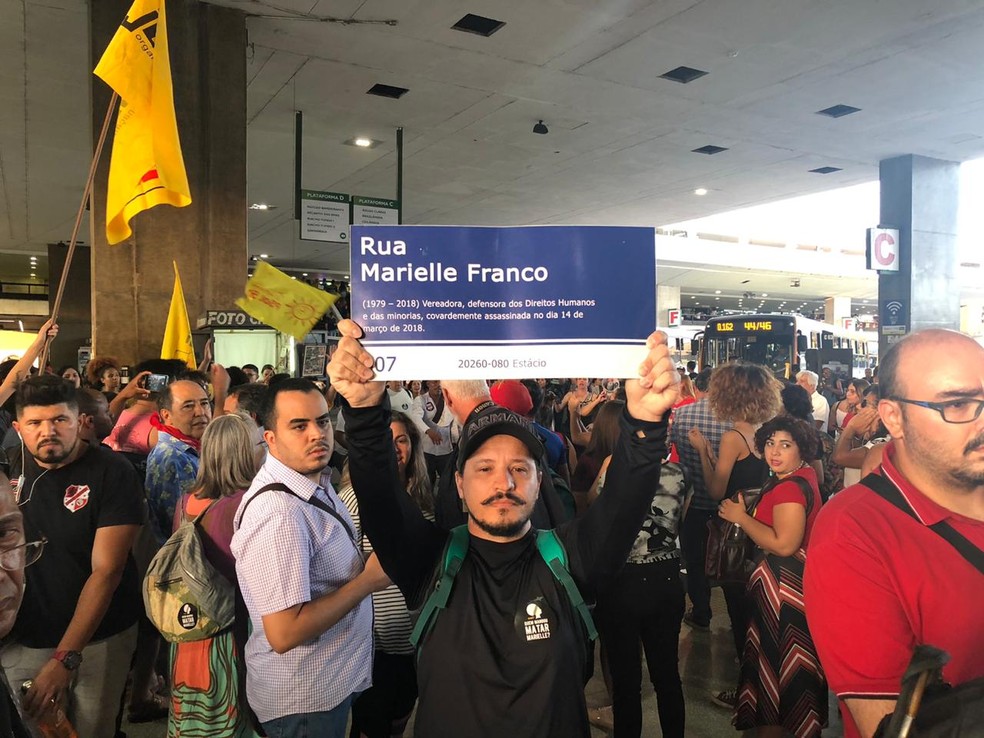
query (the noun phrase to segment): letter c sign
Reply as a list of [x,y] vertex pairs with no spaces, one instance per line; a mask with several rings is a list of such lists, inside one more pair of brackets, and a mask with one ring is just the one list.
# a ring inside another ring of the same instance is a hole
[[898,229],[876,228],[868,228],[867,251],[868,268],[883,272],[899,272],[899,233]]

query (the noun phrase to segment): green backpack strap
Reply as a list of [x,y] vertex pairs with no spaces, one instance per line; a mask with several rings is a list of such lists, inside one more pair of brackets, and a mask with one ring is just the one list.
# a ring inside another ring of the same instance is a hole
[[561,542],[556,535],[555,530],[537,530],[536,544],[541,556],[547,564],[554,576],[564,588],[568,597],[580,616],[592,641],[596,639],[598,634],[589,609],[568,570],[566,552]]
[[469,535],[467,525],[461,525],[452,529],[445,550],[442,572],[433,590],[423,606],[410,636],[410,643],[417,648],[425,633],[436,618],[440,611],[446,608],[453,585],[454,579],[460,569],[468,550],[469,544]]

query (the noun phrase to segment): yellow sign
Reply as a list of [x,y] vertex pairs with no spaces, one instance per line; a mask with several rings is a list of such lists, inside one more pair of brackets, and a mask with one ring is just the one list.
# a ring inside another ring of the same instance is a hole
[[321,317],[337,300],[339,296],[329,294],[294,279],[265,262],[259,262],[253,275],[246,284],[245,296],[236,300],[236,304],[251,316],[276,329],[292,335],[299,341],[305,337]]
[[165,0],[135,0],[99,62],[94,72],[119,94],[121,100],[113,142],[106,201],[106,229],[108,244],[116,244],[131,236],[130,220],[139,212],[161,204],[184,207],[192,201],[181,150],[174,108],[165,18]]

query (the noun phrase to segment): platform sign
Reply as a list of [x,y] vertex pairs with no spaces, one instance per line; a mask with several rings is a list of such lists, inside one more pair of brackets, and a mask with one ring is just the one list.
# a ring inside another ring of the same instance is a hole
[[350,204],[351,198],[348,194],[307,190],[302,189],[299,194],[301,202],[301,223],[300,238],[306,240],[337,242],[347,242],[350,217]]
[[678,309],[669,309],[668,314],[667,325],[671,327],[677,327],[681,325],[681,311]]
[[877,227],[868,229],[867,234],[866,252],[867,266],[868,270],[876,270],[880,272],[899,272],[899,241],[900,237],[898,229]]
[[645,227],[561,226],[512,227],[352,226],[351,291],[352,316],[365,330],[364,343],[376,358],[377,376],[389,380],[479,378],[483,379],[581,376],[625,378],[635,376],[645,352],[645,340],[656,326],[656,266],[654,229]]
[[361,196],[353,196],[352,221],[354,225],[395,225],[399,223],[399,201]]

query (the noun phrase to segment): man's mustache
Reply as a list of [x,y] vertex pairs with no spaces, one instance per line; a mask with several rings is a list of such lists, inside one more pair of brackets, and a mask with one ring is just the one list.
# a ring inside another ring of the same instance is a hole
[[964,453],[968,454],[984,446],[984,432],[970,441],[965,448]]
[[503,499],[506,499],[518,505],[522,505],[526,502],[519,496],[509,492],[505,492],[503,493],[498,493],[489,497],[482,501],[481,505],[487,505]]

